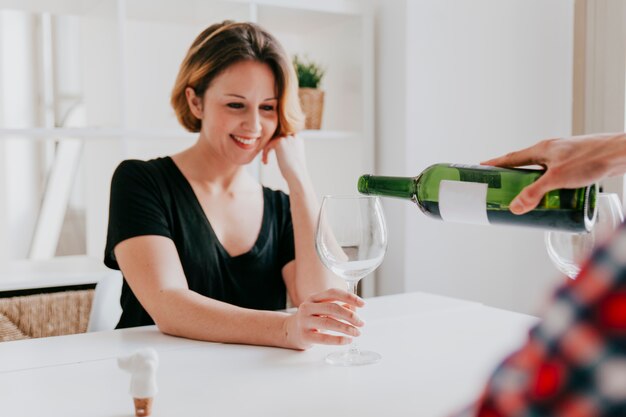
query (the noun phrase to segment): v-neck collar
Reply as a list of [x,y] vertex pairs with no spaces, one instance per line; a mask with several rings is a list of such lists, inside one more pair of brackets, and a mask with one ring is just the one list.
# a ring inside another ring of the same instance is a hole
[[254,256],[262,249],[267,239],[268,227],[268,209],[267,194],[269,190],[262,185],[263,203],[262,223],[257,237],[251,249],[244,253],[235,256],[231,256],[222,244],[215,232],[191,184],[180,169],[175,162],[170,156],[163,157],[171,166],[173,171],[178,177],[184,191],[189,199],[204,221],[209,233],[216,243],[219,250],[226,259],[233,260]]

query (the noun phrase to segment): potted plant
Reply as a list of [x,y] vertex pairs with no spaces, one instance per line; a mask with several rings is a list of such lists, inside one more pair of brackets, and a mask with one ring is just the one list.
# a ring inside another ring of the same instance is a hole
[[299,87],[299,97],[302,109],[305,115],[305,129],[320,129],[322,120],[324,93],[319,87],[321,81],[326,71],[321,66],[314,62],[309,60],[304,61],[295,54],[293,62],[298,79]]

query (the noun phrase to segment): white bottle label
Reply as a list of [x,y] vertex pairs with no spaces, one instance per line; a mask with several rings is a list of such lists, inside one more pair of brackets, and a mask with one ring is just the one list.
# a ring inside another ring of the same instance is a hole
[[488,225],[489,223],[487,216],[486,203],[488,184],[482,183],[442,180],[439,186],[439,211],[443,220],[447,222],[457,222],[473,224]]

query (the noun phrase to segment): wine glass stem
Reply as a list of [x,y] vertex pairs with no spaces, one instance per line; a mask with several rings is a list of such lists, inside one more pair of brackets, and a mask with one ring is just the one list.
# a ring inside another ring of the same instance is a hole
[[[347,290],[351,293],[357,295],[357,287],[358,281],[354,281],[350,280],[351,281],[347,281]],[[351,355],[359,355],[360,351],[355,340],[357,339],[353,338],[352,337],[352,342],[350,346],[349,353]]]

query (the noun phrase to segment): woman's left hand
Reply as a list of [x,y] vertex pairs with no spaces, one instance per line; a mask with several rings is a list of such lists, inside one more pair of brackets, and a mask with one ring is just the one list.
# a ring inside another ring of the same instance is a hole
[[299,178],[307,173],[305,153],[304,140],[296,135],[290,135],[288,136],[273,138],[265,147],[262,152],[262,163],[267,164],[268,160],[268,156],[271,151],[275,152],[279,168],[283,176],[288,183],[292,180]]

